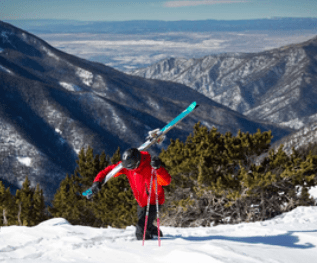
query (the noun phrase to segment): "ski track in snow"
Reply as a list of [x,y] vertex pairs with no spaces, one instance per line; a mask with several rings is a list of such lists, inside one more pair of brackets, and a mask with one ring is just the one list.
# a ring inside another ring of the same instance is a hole
[[4,227],[0,228],[0,262],[44,263],[49,262],[109,262],[113,263],[120,262],[149,262],[153,263],[166,262],[200,262],[225,263],[229,262],[242,263],[260,263],[264,262],[271,263],[315,262],[317,257],[317,207],[300,207],[292,211],[265,222],[245,223],[234,225],[221,225],[214,227],[182,228],[162,227],[164,235],[161,241],[162,245],[158,248],[158,240],[146,240],[144,248],[141,241],[136,240],[134,235],[135,227],[131,225],[125,229],[105,228],[96,228],[70,225],[65,219],[59,218],[51,219],[33,227],[16,226]]

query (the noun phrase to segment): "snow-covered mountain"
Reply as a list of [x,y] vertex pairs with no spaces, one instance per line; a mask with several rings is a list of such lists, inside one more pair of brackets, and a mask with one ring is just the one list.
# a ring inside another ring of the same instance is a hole
[[292,152],[292,147],[296,150],[309,144],[312,143],[312,144],[317,142],[317,122],[313,122],[313,123],[308,124],[303,127],[297,131],[294,132],[287,136],[286,136],[272,144],[272,146],[275,150],[278,149],[281,144],[283,145],[283,149],[286,153],[291,154]]
[[317,108],[316,104],[317,96],[317,37],[303,43],[296,44],[258,53],[247,54],[241,53],[212,55],[197,59],[172,58],[163,60],[149,67],[137,70],[130,74],[152,79],[167,80],[184,84],[198,91],[208,97],[255,120],[261,120],[284,125],[291,128],[298,129],[311,122],[317,120]]
[[[83,147],[92,146],[97,154],[103,150],[111,156],[119,145],[121,149],[140,146],[149,131],[163,126],[181,112],[194,100],[201,106],[169,133],[164,148],[168,143],[170,138],[179,138],[183,140],[190,134],[195,123],[200,121],[209,127],[215,126],[222,132],[230,131],[235,134],[238,129],[255,133],[258,127],[263,131],[271,128],[276,140],[288,134],[290,130],[272,125],[252,121],[240,114],[210,99],[198,92],[182,84],[156,80],[150,80],[125,74],[103,65],[78,58],[55,49],[39,38],[4,22],[0,22],[0,164],[0,178],[12,187],[20,187],[27,174],[33,185],[39,183],[49,198],[53,195],[60,182],[66,174],[74,172],[78,151]],[[152,148],[152,153],[159,153],[159,148]]]
[[300,207],[265,222],[245,223],[234,225],[220,225],[213,227],[179,228],[161,226],[164,236],[161,240],[161,247],[158,246],[158,240],[146,240],[144,246],[135,237],[135,226],[130,226],[125,229],[107,228],[98,228],[70,225],[65,219],[56,218],[43,222],[35,227],[16,226],[2,227],[0,233],[0,260],[7,263],[21,262],[44,263],[67,262],[90,263],[109,262],[113,263],[132,262],[146,263],[150,262],[157,263],[162,262],[167,263],[184,262],[243,263],[249,262],[256,263],[288,263],[315,262],[317,255],[317,235],[316,231],[317,217],[317,207]]

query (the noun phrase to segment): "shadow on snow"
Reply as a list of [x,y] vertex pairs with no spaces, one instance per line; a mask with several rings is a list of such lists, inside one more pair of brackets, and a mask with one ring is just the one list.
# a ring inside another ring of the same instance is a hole
[[206,241],[219,240],[237,242],[252,244],[260,244],[285,247],[291,248],[304,249],[314,248],[316,246],[310,243],[300,244],[296,244],[300,241],[298,236],[295,236],[294,233],[306,232],[309,233],[317,232],[317,230],[313,230],[311,231],[290,231],[284,234],[272,236],[264,236],[242,237],[238,237],[220,236],[214,235],[202,237],[197,236],[197,237],[191,236],[193,237],[184,237],[180,235],[166,235],[161,239],[178,239],[178,238],[190,241]]

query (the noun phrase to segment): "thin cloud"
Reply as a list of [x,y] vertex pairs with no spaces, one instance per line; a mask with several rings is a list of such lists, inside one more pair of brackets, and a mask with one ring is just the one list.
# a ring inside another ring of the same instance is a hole
[[169,1],[164,3],[164,6],[167,7],[181,7],[192,6],[207,5],[224,4],[241,3],[245,3],[250,1],[244,0],[202,0],[194,1],[186,0],[184,1]]

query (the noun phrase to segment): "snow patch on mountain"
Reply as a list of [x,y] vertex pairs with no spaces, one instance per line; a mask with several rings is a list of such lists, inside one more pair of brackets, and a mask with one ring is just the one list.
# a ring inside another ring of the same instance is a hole
[[75,92],[82,91],[82,88],[81,88],[76,85],[65,82],[59,82],[60,85],[66,89],[70,91]]
[[61,58],[56,55],[50,50],[43,45],[41,47],[44,52],[49,56],[53,58],[57,61],[61,60],[59,59]]
[[27,35],[24,33],[21,34],[23,40],[27,40]]
[[79,76],[84,84],[88,86],[91,86],[93,83],[93,74],[89,71],[85,70],[81,68],[77,68],[76,72],[77,76]]
[[100,75],[96,75],[94,78],[93,86],[91,86],[95,89],[101,89],[104,90],[102,91],[107,90],[107,88],[104,78]]
[[32,159],[28,157],[17,157],[17,160],[21,163],[25,165],[30,167],[32,162]]
[[121,134],[124,134],[128,129],[126,125],[125,124],[125,120],[121,118],[118,114],[116,109],[110,105],[108,106],[111,114],[110,119],[111,117],[111,122],[115,129],[119,131],[120,131]]
[[[217,96],[213,97],[213,98],[215,101],[228,107],[239,112],[241,111],[245,111],[249,109],[250,109],[250,104],[242,97],[241,93],[241,89],[237,86],[230,88],[221,94]],[[233,98],[232,100],[229,98]]]
[[9,32],[3,31],[1,32],[1,36],[4,42],[10,43],[9,38],[8,34],[9,35],[11,35]]
[[305,124],[300,120],[298,119],[300,118],[296,118],[287,122],[284,122],[280,123],[280,125],[292,128],[297,130],[305,126]]
[[[275,143],[274,143],[273,147],[275,148],[279,147],[279,145],[283,144],[283,148],[285,152],[289,154],[293,151],[292,150],[293,146],[296,150],[303,146],[307,145],[310,143],[316,143],[317,141],[317,123],[313,121],[313,123],[304,126],[300,129],[292,134],[285,137]],[[298,122],[298,125],[300,125],[300,122]],[[296,122],[294,122],[295,124],[296,126]]]
[[13,76],[13,72],[8,69],[7,68],[0,65],[0,70],[6,73],[12,74]]

